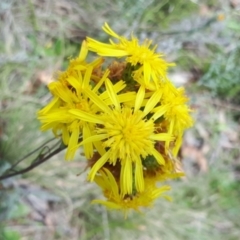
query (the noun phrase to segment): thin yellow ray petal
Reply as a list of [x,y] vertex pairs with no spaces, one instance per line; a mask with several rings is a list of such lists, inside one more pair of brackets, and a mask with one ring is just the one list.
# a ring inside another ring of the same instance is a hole
[[83,83],[83,88],[85,89],[89,87],[90,78],[91,78],[93,68],[90,66],[89,66],[86,71],[84,76]]
[[81,65],[77,65],[73,67],[73,70],[76,70],[81,71],[86,70],[86,66]]
[[71,103],[72,100],[71,97],[72,94],[70,90],[62,85],[62,83],[58,82],[53,82],[48,85],[49,90],[54,94],[52,95],[54,95],[58,97],[64,101],[68,103]]
[[182,134],[180,134],[177,138],[175,142],[175,145],[173,149],[173,156],[176,157],[182,144]]
[[[126,50],[111,49],[111,47],[106,47],[104,48],[98,48],[101,50],[96,51],[98,55],[102,56],[115,57],[123,57],[129,54],[127,53],[129,52],[124,51]],[[112,45],[107,45],[110,46]]]
[[69,141],[67,151],[65,157],[66,160],[70,160],[73,159],[75,152],[77,148],[74,147],[78,144],[78,141],[80,132],[78,127],[72,131]]
[[108,69],[104,72],[104,74],[100,80],[93,89],[92,91],[94,92],[98,91],[100,87],[101,87],[103,83],[106,79],[110,72]]
[[104,58],[100,57],[97,59],[96,59],[92,62],[87,65],[90,66],[94,69],[101,65],[104,61]]
[[[87,159],[90,159],[92,157],[93,153],[93,146],[92,142],[88,143],[83,144],[84,152],[86,156]],[[88,124],[85,124],[83,128],[82,133],[83,140],[84,140],[90,137],[91,135],[91,131]]]
[[[82,86],[82,83],[81,78],[83,77],[80,77],[78,81],[75,77],[71,76],[67,78],[67,80],[71,86],[73,86],[77,91],[81,90]],[[81,76],[81,73],[79,73],[79,76]]]
[[115,85],[114,83],[113,88],[115,92],[116,93],[120,92],[122,90],[126,87],[126,83],[123,81],[122,80],[118,81]]
[[79,109],[72,109],[68,111],[69,113],[73,115],[78,119],[82,120],[83,121],[94,123],[104,124],[102,123],[104,123],[102,119],[101,119],[99,115],[95,115],[81,110]]
[[54,126],[58,125],[58,123],[52,122],[51,123],[47,123],[43,124],[40,128],[41,131],[46,131],[50,129],[56,127]]
[[137,160],[135,167],[135,182],[136,188],[139,192],[143,192],[144,190],[144,185],[143,172],[142,163],[138,161]]
[[68,131],[66,126],[64,125],[63,124],[62,131],[62,139],[65,145],[69,145],[68,144],[70,137],[69,131]]
[[165,161],[162,155],[155,149],[153,149],[152,154],[155,158],[159,164],[160,165],[165,165]]
[[88,47],[90,51],[95,51],[96,53],[98,48],[107,49],[116,49],[116,47],[112,45],[107,43],[103,43],[92,38],[88,37],[86,37],[87,43],[88,43]]
[[152,197],[155,198],[159,197],[161,195],[165,192],[170,190],[172,188],[170,186],[166,185],[165,185],[161,187],[160,188],[155,190],[152,194]]
[[94,180],[96,184],[104,190],[108,188],[108,183],[106,182],[106,178],[104,174],[105,174],[101,169],[100,172],[101,175],[99,175],[95,176]]
[[170,141],[174,140],[174,137],[168,133],[157,133],[159,134],[154,134],[149,137],[151,140],[162,141]]
[[117,210],[122,208],[119,204],[115,204],[115,203],[103,200],[98,199],[94,199],[96,200],[91,201],[91,204],[101,204],[110,209],[115,209]]
[[113,195],[116,196],[120,195],[119,194],[119,188],[116,181],[114,177],[110,171],[108,169],[104,168],[104,170],[106,173],[110,183],[112,191],[113,191]]
[[148,62],[144,62],[143,65],[144,80],[145,83],[148,87],[148,83],[149,85],[151,78],[150,80],[151,72],[151,67],[149,63]]
[[163,116],[166,111],[165,109],[162,109],[162,111],[159,111],[152,116],[151,118],[153,121],[160,120],[162,116]]
[[96,174],[108,160],[110,156],[110,151],[107,152],[99,159],[97,161],[91,169],[88,175],[88,179],[89,181],[93,181]]
[[103,27],[102,28],[105,32],[114,37],[118,39],[120,38],[120,36],[114,32],[106,22],[105,22]]
[[[126,85],[124,81],[121,80],[119,81],[115,84],[113,86],[114,91],[116,94],[122,90],[126,87]],[[100,98],[104,100],[108,98],[109,98],[107,91],[106,91],[102,93],[100,97],[102,97]]]
[[129,159],[125,159],[125,160],[122,164],[120,176],[121,196],[122,195],[129,194],[132,194],[132,186],[133,182],[132,175],[132,161]]
[[41,115],[37,117],[40,121],[44,123],[49,122],[55,122],[68,123],[72,121],[73,119],[71,115],[69,113],[68,115],[68,110],[64,109],[58,109],[53,111],[50,113],[46,113],[48,114]]
[[151,97],[148,101],[145,107],[143,113],[144,111],[144,115],[146,115],[151,111],[153,110],[157,103],[159,103],[159,101],[162,95],[162,89],[158,89],[160,90],[155,91]]
[[58,105],[59,97],[55,97],[51,100],[52,101],[48,103],[45,107],[38,111],[37,115],[38,113],[38,115],[45,114],[53,108]]
[[88,143],[97,142],[102,140],[108,137],[108,135],[106,134],[97,134],[99,135],[94,135],[89,137],[86,139],[85,139],[76,146],[77,148],[83,145]]
[[103,144],[99,141],[94,141],[93,143],[98,153],[102,156],[106,153],[106,151],[102,145]]
[[78,58],[79,61],[84,61],[86,58],[88,52],[87,43],[84,39],[84,42],[83,40],[81,48]]
[[120,108],[120,105],[118,97],[114,90],[113,86],[109,79],[107,79],[105,83],[108,94],[112,102],[117,110],[121,109]]
[[141,86],[138,91],[137,94],[135,102],[134,110],[134,114],[136,112],[141,108],[145,94],[145,88],[142,86]]
[[134,92],[129,92],[127,93],[119,94],[118,97],[120,103],[129,102],[134,101],[136,98],[136,93]]
[[91,101],[95,103],[103,112],[108,113],[110,114],[111,112],[109,108],[103,100],[97,95],[92,91],[88,89],[87,90],[86,88],[85,93],[89,98],[90,100],[91,98]]
[[[173,133],[173,130],[175,122],[173,118],[170,123],[169,130],[168,128],[168,133],[171,134]],[[170,141],[171,140],[169,140],[165,142],[165,151],[167,151],[169,149]]]
[[128,55],[128,52],[124,50],[118,49],[116,49],[116,47],[110,44],[108,44],[102,43],[91,38],[87,37],[88,47],[90,51],[94,51],[95,52],[99,55],[101,56],[118,57],[122,57]]

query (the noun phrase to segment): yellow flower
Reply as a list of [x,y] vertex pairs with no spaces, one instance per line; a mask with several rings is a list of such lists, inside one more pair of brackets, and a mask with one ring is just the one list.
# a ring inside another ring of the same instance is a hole
[[[142,105],[145,95],[145,91],[144,87],[140,87],[135,100],[134,106],[131,108],[120,104],[119,97],[114,90],[111,82],[107,79],[105,84],[112,106],[109,107],[106,103],[102,102],[100,98],[92,92],[88,92],[87,95],[105,113],[101,115],[97,114],[89,114],[89,121],[100,125],[96,134],[83,141],[81,144],[98,141],[102,141],[104,149],[108,149],[95,164],[90,171],[88,178],[92,182],[96,174],[107,162],[115,166],[118,160],[121,162],[120,185],[121,195],[132,194],[133,190],[133,181],[138,192],[143,192],[145,188],[144,187],[143,172],[142,159],[146,158],[149,155],[153,155],[160,165],[164,164],[164,160],[162,156],[155,148],[155,141],[168,141],[173,140],[172,135],[165,133],[155,133],[154,122],[157,118],[161,117],[157,110],[148,120],[148,115],[159,101],[161,97],[161,89],[153,93],[143,108]],[[70,110],[70,113],[81,120],[85,118],[83,110]]]
[[[78,57],[73,59],[70,59],[69,64],[69,65],[66,71],[58,73],[57,78],[58,82],[60,82],[66,87],[77,92],[81,91],[83,86],[82,82],[84,81],[83,77],[85,72],[88,70],[86,69],[92,69],[91,76],[88,77],[92,78],[89,80],[85,77],[85,81],[93,82],[98,83],[102,77],[104,73],[101,72],[101,67],[104,61],[104,59],[102,58],[98,58],[90,63],[86,62],[87,52],[88,54],[87,42],[83,40],[80,52]],[[51,91],[53,88],[48,89]],[[52,94],[54,95],[53,91]]]
[[[44,132],[49,129],[53,129],[54,133],[61,132],[64,144],[68,146],[66,154],[66,159],[73,159],[76,149],[75,147],[79,142],[81,136],[84,140],[85,139],[91,136],[93,131],[95,127],[95,124],[87,121],[76,119],[73,115],[69,113],[69,110],[74,109],[81,109],[86,115],[89,113],[96,113],[100,109],[85,95],[85,91],[91,89],[90,82],[93,68],[89,65],[85,72],[78,71],[76,76],[70,75],[64,80],[69,86],[64,85],[61,81],[53,82],[49,84],[49,88],[54,96],[54,99],[46,107],[39,111],[38,118],[43,124],[41,128]],[[92,157],[93,151],[93,143],[87,143],[83,145],[85,154],[88,159]],[[102,78],[100,82],[103,83],[108,75],[109,71],[106,71]],[[91,90],[96,92],[99,89],[95,87]]]
[[[63,143],[67,146],[66,159],[72,159],[77,149],[82,146],[90,169],[88,176],[88,181],[93,181],[101,187],[106,200],[95,200],[91,203],[99,203],[111,209],[122,210],[127,217],[128,210],[132,209],[139,212],[142,207],[151,207],[157,197],[170,198],[163,194],[171,188],[166,185],[159,187],[158,184],[169,179],[177,178],[184,175],[176,158],[177,153],[181,145],[184,130],[192,125],[193,121],[190,115],[191,110],[187,105],[188,100],[182,88],[176,88],[167,77],[167,68],[175,64],[164,61],[162,54],[156,52],[157,46],[152,46],[152,41],[147,39],[141,45],[133,33],[130,40],[117,34],[105,23],[103,30],[118,41],[114,42],[110,38],[110,43],[102,43],[88,37],[83,43],[78,57],[69,61],[69,65],[66,71],[58,73],[56,80],[48,85],[53,98],[45,107],[38,112],[38,119],[42,122],[41,130],[45,131],[51,129],[56,137],[62,138]],[[100,57],[91,62],[85,61],[89,50],[103,56],[122,58],[118,61],[113,60],[106,70],[102,70],[104,59]]]
[[122,196],[117,182],[112,174],[109,170],[105,168],[98,173],[100,174],[96,176],[94,180],[101,188],[107,200],[102,200],[98,199],[91,202],[95,204],[97,203],[105,206],[110,209],[122,210],[126,218],[130,209],[140,212],[140,207],[151,207],[155,199],[159,197],[164,197],[169,200],[169,197],[164,195],[166,191],[170,190],[170,186],[165,185],[159,188],[156,187],[154,182],[150,180],[146,179],[145,180],[146,187],[144,191],[140,193],[138,192],[134,194]]
[[159,165],[156,160],[153,156],[149,156],[143,161],[144,169],[144,178],[150,179],[154,182],[165,181],[171,179],[173,179],[185,176],[182,170],[181,165],[181,164],[178,159],[174,158],[170,153],[166,154],[164,152],[164,145],[163,147],[161,143],[157,143],[159,144],[156,144],[156,148],[163,156],[165,161],[165,165]]
[[[189,128],[193,125],[193,120],[190,114],[191,110],[187,104],[188,100],[184,92],[184,88],[177,88],[168,80],[161,84],[162,96],[158,106],[153,110],[154,112],[162,110],[163,116],[162,120],[159,124],[160,129],[166,129],[168,133],[176,137],[175,141],[175,145],[173,151],[174,156],[176,156],[180,147],[182,143],[182,139],[184,131]],[[166,150],[170,149],[169,148],[170,141],[166,141]]]
[[111,36],[119,40],[118,44],[110,40],[110,44],[102,43],[91,38],[87,37],[87,41],[89,50],[97,53],[98,55],[103,56],[116,57],[120,58],[126,56],[126,62],[130,63],[135,69],[133,76],[133,78],[147,89],[154,89],[158,88],[159,82],[165,79],[168,67],[175,65],[172,63],[168,63],[162,58],[163,54],[156,53],[156,44],[151,50],[152,40],[145,40],[143,44],[139,45],[138,39],[132,35],[131,40],[129,40],[124,37],[118,35],[105,23],[103,30]]
[[[48,85],[50,91],[54,97],[50,103],[38,112],[38,118],[42,123],[41,130],[45,131],[51,129],[52,129],[56,137],[61,135],[64,144],[68,146],[65,158],[70,160],[74,157],[76,150],[76,146],[81,139],[85,139],[92,135],[92,132],[95,127],[94,123],[89,122],[77,119],[71,114],[69,114],[69,109],[81,109],[87,116],[87,113],[96,113],[99,109],[85,94],[86,89],[98,93],[99,88],[101,87],[110,72],[107,70],[99,75],[95,73],[101,66],[103,59],[98,59],[92,62],[88,63],[85,61],[88,50],[86,41],[83,41],[79,56],[75,59],[70,60],[70,63],[66,71],[63,72],[58,75],[57,81],[53,82]],[[95,143],[87,143],[83,145],[85,154],[87,158],[92,158]],[[120,83],[115,87],[117,92],[123,88],[123,83]],[[94,82],[94,88],[92,86]]]
[[186,103],[188,102],[188,98],[186,97],[184,92],[184,88],[178,88],[174,90],[171,89],[174,87],[170,82],[167,83],[165,87],[162,99],[162,104],[169,104],[170,106],[164,115],[166,119],[170,122],[174,122],[172,124],[172,133],[177,134],[181,133],[186,129],[192,126],[193,124],[193,120],[190,114],[191,110]]

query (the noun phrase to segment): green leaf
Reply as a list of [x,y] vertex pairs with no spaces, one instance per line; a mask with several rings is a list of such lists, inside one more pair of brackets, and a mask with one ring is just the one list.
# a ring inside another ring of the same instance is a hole
[[63,40],[59,39],[57,39],[54,45],[54,50],[56,55],[61,55],[64,49],[64,44]]
[[233,30],[240,30],[240,26],[239,22],[235,21],[231,21],[228,23],[228,27]]
[[20,240],[21,238],[21,237],[18,232],[10,230],[9,228],[8,230],[4,230],[2,234],[0,234],[1,239],[8,240]]
[[12,210],[10,214],[10,217],[8,218],[13,219],[24,217],[28,215],[31,211],[31,209],[26,205],[22,203],[18,203],[20,204],[16,204],[15,206],[12,206]]

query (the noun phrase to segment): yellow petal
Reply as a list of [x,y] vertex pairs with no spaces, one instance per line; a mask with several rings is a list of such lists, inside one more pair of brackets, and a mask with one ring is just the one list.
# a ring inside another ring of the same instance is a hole
[[82,120],[83,121],[94,123],[104,124],[102,123],[104,123],[101,119],[99,115],[95,115],[81,110],[79,109],[72,109],[68,111],[69,113],[73,115],[78,119]]
[[132,182],[133,184],[132,177],[132,161],[129,159],[125,159],[125,160],[122,164],[121,170],[120,177],[121,194],[123,195],[128,194],[132,194]]
[[155,158],[160,165],[165,165],[165,161],[162,155],[155,149],[153,149],[152,153]]
[[141,86],[138,91],[135,102],[134,110],[134,114],[136,112],[141,108],[145,94],[145,88],[142,86]]
[[95,103],[102,111],[106,113],[110,113],[110,109],[109,108],[103,100],[97,95],[92,91],[88,89],[86,89],[85,92],[87,96],[91,99],[91,101]]
[[137,160],[135,167],[135,182],[136,188],[139,192],[143,192],[144,190],[144,185],[143,172],[142,163],[138,161]]
[[94,165],[90,171],[88,175],[88,179],[89,181],[93,181],[96,174],[108,160],[110,155],[110,151],[107,152],[99,159],[97,161]]
[[150,139],[160,141],[170,141],[174,139],[174,137],[168,133],[157,133],[159,134],[154,134],[150,136]]
[[159,103],[160,99],[162,95],[162,90],[160,89],[156,91],[155,91],[151,97],[148,101],[144,109],[144,111],[143,111],[145,116],[150,112],[151,112],[157,103]]
[[78,59],[80,61],[84,61],[86,58],[88,52],[87,43],[85,40],[82,42],[82,44]]
[[118,97],[113,88],[113,86],[109,79],[107,79],[105,83],[106,83],[106,86],[107,92],[113,104],[118,111],[120,109],[120,105]]

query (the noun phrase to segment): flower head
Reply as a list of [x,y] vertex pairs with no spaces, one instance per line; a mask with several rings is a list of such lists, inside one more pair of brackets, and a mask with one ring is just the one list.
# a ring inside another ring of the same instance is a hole
[[90,51],[96,52],[98,55],[102,56],[115,57],[119,58],[123,57],[127,57],[125,61],[136,67],[136,69],[133,74],[133,79],[148,89],[156,89],[158,86],[160,81],[166,79],[166,75],[168,67],[175,65],[172,63],[168,63],[162,58],[163,54],[156,53],[156,44],[151,50],[152,40],[145,40],[142,45],[140,45],[137,38],[132,35],[130,40],[118,35],[111,29],[106,22],[103,29],[106,33],[115,38],[120,42],[116,43],[111,40],[109,44],[102,43],[91,38],[87,37],[88,46]]
[[[92,68],[90,67],[84,72],[78,72],[78,79],[71,75],[65,79],[69,85],[71,81],[71,87],[66,87],[63,83],[59,81],[55,82],[49,84],[49,88],[52,93],[54,97],[53,101],[51,102],[44,108],[38,113],[38,118],[43,124],[41,128],[43,130],[53,129],[53,132],[57,135],[61,134],[64,144],[68,146],[66,154],[66,159],[72,159],[74,156],[76,148],[73,148],[80,142],[80,136],[81,134],[83,139],[91,136],[94,128],[94,124],[86,121],[77,119],[69,113],[69,110],[74,109],[81,109],[86,115],[89,113],[95,113],[99,110],[93,102],[86,96],[85,91],[92,88],[89,84],[92,72]],[[87,158],[91,158],[93,151],[93,147],[92,143],[88,143],[84,145],[85,154]],[[108,73],[107,71],[102,78],[105,79]]]
[[94,180],[101,188],[105,197],[108,199],[106,200],[94,200],[91,202],[95,204],[98,203],[104,205],[109,209],[113,209],[122,210],[126,217],[129,210],[132,209],[139,212],[141,207],[151,207],[156,198],[163,197],[169,199],[169,196],[164,195],[166,191],[170,190],[170,187],[166,185],[158,188],[153,181],[149,180],[145,180],[146,188],[142,193],[137,192],[133,194],[129,194],[122,196],[120,192],[119,186],[116,180],[112,174],[109,170],[104,168],[99,173]]
[[[179,167],[179,161],[175,158],[181,145],[184,130],[192,125],[193,121],[190,115],[190,109],[187,105],[187,99],[182,88],[176,88],[167,77],[167,68],[173,64],[165,62],[162,54],[156,53],[157,46],[151,47],[152,43],[148,38],[140,45],[137,38],[132,35],[130,40],[115,33],[106,23],[103,30],[119,42],[110,40],[109,44],[102,43],[91,38],[87,38],[87,41],[83,41],[79,56],[70,60],[67,70],[58,74],[55,82],[50,83],[48,87],[53,97],[52,101],[38,112],[38,118],[42,124],[41,129],[45,131],[51,129],[56,137],[61,137],[63,142],[67,147],[65,159],[72,159],[78,147],[83,146],[85,156],[88,160],[87,166],[89,167],[88,180],[96,182],[101,188],[107,200],[94,200],[93,203],[100,203],[110,208],[122,210],[126,215],[129,209],[140,211],[141,207],[151,206],[155,199],[162,196],[168,198],[164,193],[171,188],[167,186],[158,187],[163,181],[179,177],[184,175]],[[103,56],[123,58],[119,61],[113,60],[106,69],[103,65],[104,59],[100,57],[90,63],[86,59],[89,50]]]
[[[93,122],[99,123],[100,125],[97,131],[97,134],[90,137],[80,144],[97,141],[102,141],[102,145],[106,151],[94,165],[90,171],[89,176],[89,180],[93,181],[96,174],[107,162],[114,165],[120,160],[121,166],[120,186],[122,195],[128,194],[132,194],[134,186],[140,192],[144,191],[143,169],[142,162],[148,155],[154,155],[159,165],[164,164],[164,160],[160,153],[155,148],[155,141],[169,141],[174,139],[169,134],[162,132],[155,132],[154,123],[156,116],[160,117],[158,111],[148,119],[147,115],[152,111],[161,98],[160,90],[155,92],[143,107],[142,106],[145,95],[145,91],[143,87],[140,88],[136,96],[133,108],[122,106],[119,101],[118,96],[114,90],[112,83],[108,80],[106,80],[106,86],[109,97],[112,106],[110,107],[105,104],[99,106],[105,113],[101,115],[92,115],[91,120]],[[82,119],[84,118],[82,110],[72,110],[69,112],[77,118]],[[97,105],[99,102],[99,97],[94,94],[89,92],[89,96]]]
[[[176,137],[175,146],[173,150],[174,157],[176,156],[181,145],[182,141],[182,137],[185,130],[193,125],[193,120],[190,114],[191,110],[187,104],[188,99],[185,95],[183,88],[176,88],[168,79],[162,86],[162,97],[160,103],[160,107],[155,109],[155,111],[165,107],[165,111],[163,115],[163,121],[159,125],[162,129],[166,128],[168,133]],[[169,148],[169,141],[166,141],[166,148]]]
[[[87,50],[86,42],[83,42],[81,50],[78,58],[71,60],[70,64],[67,70],[58,75],[57,81],[53,82],[48,85],[50,91],[54,97],[50,103],[38,112],[38,118],[42,123],[41,129],[44,131],[52,129],[56,136],[61,136],[64,144],[68,146],[66,154],[66,159],[73,159],[76,150],[75,146],[79,143],[81,134],[83,139],[91,136],[94,128],[94,124],[83,120],[76,119],[73,115],[69,114],[69,109],[80,109],[87,114],[90,113],[95,113],[99,110],[95,104],[86,96],[85,91],[90,90],[97,92],[109,74],[108,70],[103,74],[101,78],[94,74],[94,70],[99,68],[102,63],[102,59],[99,59],[90,63],[86,63],[85,61]],[[84,150],[87,158],[91,158],[93,153],[93,143],[84,144]],[[91,86],[91,82],[97,80],[97,84],[94,88]]]

